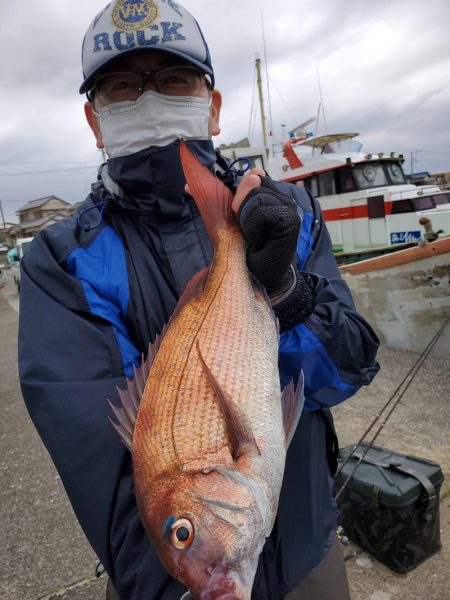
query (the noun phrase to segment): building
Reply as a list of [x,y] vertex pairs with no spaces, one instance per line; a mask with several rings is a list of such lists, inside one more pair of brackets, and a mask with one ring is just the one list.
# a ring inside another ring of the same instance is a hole
[[440,173],[437,173],[435,176],[436,179],[438,184],[445,189],[450,189],[450,172],[444,172]]
[[55,222],[67,218],[71,204],[55,196],[46,197],[31,201],[17,211],[19,217],[20,237],[29,237],[35,235],[43,228]]
[[41,230],[51,224],[68,217],[71,213],[71,204],[53,195],[28,202],[17,211],[19,218],[19,223],[9,224],[0,230],[0,243],[10,247],[15,246],[16,240],[22,238],[35,236]]
[[411,183],[418,185],[438,185],[444,188],[448,188],[450,185],[450,172],[446,172],[431,174],[425,170],[424,172],[414,173],[406,175],[407,180]]

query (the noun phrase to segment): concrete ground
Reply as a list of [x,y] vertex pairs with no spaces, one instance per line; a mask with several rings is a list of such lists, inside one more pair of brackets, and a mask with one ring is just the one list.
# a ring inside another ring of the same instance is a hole
[[[0,292],[0,329],[2,344],[0,367],[0,527],[0,600],[105,600],[105,577],[96,578],[94,573],[97,559],[87,543],[73,513],[60,480],[32,424],[22,401],[18,382],[16,352],[17,345],[18,299],[11,280]],[[433,356],[427,360],[377,440],[377,444],[396,451],[413,454],[438,461],[446,477],[443,485],[440,503],[442,551],[406,575],[396,574],[357,547],[351,544],[345,548],[352,600],[449,600],[450,550],[450,359]],[[416,353],[384,346],[380,349],[379,358],[382,369],[370,386],[334,410],[341,446],[355,443],[420,355]]]

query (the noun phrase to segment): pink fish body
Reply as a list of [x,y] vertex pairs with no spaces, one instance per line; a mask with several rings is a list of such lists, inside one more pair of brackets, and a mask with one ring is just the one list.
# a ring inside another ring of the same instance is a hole
[[[181,158],[190,191],[198,206],[215,251],[212,267],[197,274],[188,285],[167,328],[151,352],[143,369],[129,386],[131,393],[122,395],[125,412],[115,411],[122,424],[122,433],[132,450],[135,490],[141,518],[148,534],[168,572],[187,586],[195,600],[249,600],[259,556],[274,524],[283,475],[287,446],[296,428],[302,407],[301,386],[289,385],[281,395],[278,368],[278,329],[270,303],[263,289],[254,280],[247,269],[245,240],[233,219],[231,210],[232,196],[228,189],[203,166],[181,141]],[[137,396],[141,397],[135,424],[132,406]]]

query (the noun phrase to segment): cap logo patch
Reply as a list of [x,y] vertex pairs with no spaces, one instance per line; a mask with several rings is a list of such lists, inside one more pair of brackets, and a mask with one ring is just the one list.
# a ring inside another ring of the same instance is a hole
[[117,0],[112,13],[112,21],[117,30],[125,31],[142,30],[152,25],[158,17],[159,13],[157,5],[150,0]]

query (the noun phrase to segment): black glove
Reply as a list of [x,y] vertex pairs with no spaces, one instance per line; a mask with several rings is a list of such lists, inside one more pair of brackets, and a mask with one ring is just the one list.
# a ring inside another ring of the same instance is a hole
[[311,285],[293,264],[301,222],[298,205],[293,199],[279,191],[269,176],[261,177],[261,186],[250,191],[242,203],[237,214],[237,219],[248,245],[247,254],[247,262],[249,269],[266,288],[280,323],[280,331],[288,330],[312,312],[313,302]]
[[269,176],[261,177],[261,186],[250,191],[242,203],[237,214],[237,220],[248,244],[247,257],[247,263],[250,270],[261,283],[265,286],[270,298],[285,293],[293,282],[293,274],[290,267],[296,248],[297,240],[301,225],[301,220],[296,204],[293,199],[282,193],[276,187]]

